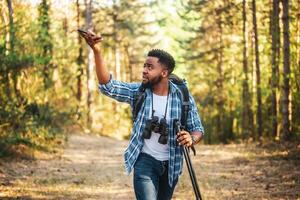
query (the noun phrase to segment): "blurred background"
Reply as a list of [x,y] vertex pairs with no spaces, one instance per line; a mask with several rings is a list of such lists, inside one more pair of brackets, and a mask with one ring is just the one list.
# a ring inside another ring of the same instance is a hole
[[129,138],[131,126],[131,111],[129,105],[117,103],[99,93],[95,75],[93,55],[85,42],[78,34],[77,28],[92,29],[97,33],[101,33],[104,39],[102,46],[104,59],[110,71],[116,79],[131,82],[139,82],[147,52],[153,48],[161,48],[171,53],[176,61],[176,74],[188,81],[189,88],[196,101],[206,131],[205,144],[257,141],[276,141],[299,140],[300,114],[300,2],[296,0],[219,0],[215,1],[173,0],[158,1],[150,0],[72,0],[0,0],[0,37],[0,155],[5,155],[10,146],[21,145],[43,149],[59,144],[64,140],[66,134],[80,131],[86,133],[90,132],[122,139]]

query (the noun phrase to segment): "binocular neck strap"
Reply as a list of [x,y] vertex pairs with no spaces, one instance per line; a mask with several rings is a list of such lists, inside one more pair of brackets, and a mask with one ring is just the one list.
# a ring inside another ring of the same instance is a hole
[[[170,86],[168,89],[167,99],[164,115],[164,119],[166,119],[167,110],[168,106],[168,102],[170,90]],[[154,114],[155,111],[153,107],[154,102],[153,101],[153,91],[151,90],[152,105],[152,116],[153,118]]]

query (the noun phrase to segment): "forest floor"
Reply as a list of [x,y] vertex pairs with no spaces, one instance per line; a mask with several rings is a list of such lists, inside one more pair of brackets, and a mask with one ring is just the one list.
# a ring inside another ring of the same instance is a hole
[[[128,142],[94,135],[77,134],[68,136],[68,140],[64,146],[64,150],[56,154],[40,156],[36,159],[0,159],[0,199],[101,199],[105,200],[114,199],[126,200],[135,198],[132,183],[132,173],[129,177],[124,173],[123,154]],[[208,200],[221,199],[239,200],[268,199],[300,199],[300,145],[294,144],[281,145],[271,144],[264,146],[258,146],[254,144],[232,144],[230,145],[197,145],[197,157],[191,156],[203,198]],[[175,190],[173,199],[182,200],[194,199],[194,196],[188,173],[185,166],[184,171]]]

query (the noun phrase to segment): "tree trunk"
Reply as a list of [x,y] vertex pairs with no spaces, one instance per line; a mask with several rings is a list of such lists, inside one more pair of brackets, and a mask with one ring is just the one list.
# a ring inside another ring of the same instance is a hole
[[271,32],[272,44],[272,53],[271,57],[272,67],[272,74],[270,83],[271,83],[271,104],[272,126],[272,137],[275,138],[278,136],[278,120],[277,122],[278,117],[277,114],[278,108],[277,104],[278,104],[277,94],[279,83],[279,50],[280,40],[279,19],[279,0],[273,0],[272,4],[273,6],[271,17],[270,28]]
[[221,15],[218,10],[217,13],[217,19],[218,33],[219,37],[218,40],[219,44],[219,48],[217,52],[217,69],[218,77],[216,81],[217,89],[218,92],[217,97],[217,103],[216,101],[218,111],[217,122],[217,133],[219,134],[219,138],[222,143],[226,143],[227,142],[226,138],[226,134],[224,130],[224,104],[223,85],[223,67],[222,69],[223,63],[223,31],[222,24]]
[[243,71],[244,75],[243,84],[242,101],[243,105],[242,112],[242,134],[244,139],[249,137],[251,134],[253,126],[252,122],[253,122],[252,118],[251,103],[251,96],[249,90],[248,69],[248,65],[247,44],[246,35],[247,37],[246,26],[247,19],[246,16],[246,0],[243,0],[243,50]]
[[[92,86],[91,79],[91,73],[93,70],[93,54],[91,48],[88,48],[88,58],[86,71],[87,81],[87,124],[89,128],[90,128],[92,124],[91,109],[91,105],[92,101],[91,96],[91,84]],[[85,4],[86,8],[85,17],[86,28],[89,29],[93,28],[92,27],[92,0],[85,0]]]
[[292,112],[293,110],[292,125],[292,133],[295,133],[300,131],[300,44],[300,1],[298,1],[297,10],[296,17],[297,15],[296,24],[297,22],[296,35],[296,44],[299,44],[297,45],[296,46],[296,64],[294,69],[295,79],[294,77],[295,83],[295,90],[294,92],[292,106],[293,104]]
[[118,80],[120,80],[121,76],[120,56],[120,47],[119,43],[121,42],[118,35],[118,12],[115,0],[114,1],[114,11],[112,16],[113,22],[113,37],[114,43],[113,47],[115,62],[115,78]]
[[14,50],[14,46],[15,36],[14,24],[13,15],[13,11],[12,4],[11,0],[7,0],[7,4],[9,13],[9,48],[8,48],[11,54]]
[[282,0],[283,13],[282,17],[283,29],[283,76],[282,97],[282,130],[284,139],[290,139],[291,135],[290,130],[290,110],[289,112],[290,106],[289,96],[290,92],[290,54],[289,23],[289,1],[287,0]]
[[50,17],[49,13],[50,9],[49,2],[46,0],[42,0],[40,3],[38,8],[39,12],[39,19],[38,17],[39,25],[38,38],[39,46],[41,49],[40,57],[42,58],[43,62],[42,61],[43,67],[43,71],[42,69],[44,81],[44,86],[45,90],[49,89],[52,85],[53,84],[52,80],[53,70],[51,64],[52,55],[53,51],[52,38],[50,32]]
[[[116,0],[113,0],[113,11],[112,15],[113,25],[113,43],[114,41],[113,48],[114,66],[114,75],[115,79],[119,79],[120,71],[119,56],[118,51],[119,53],[118,47],[118,43],[119,43],[118,39],[118,35],[117,18],[118,12],[116,4]],[[112,104],[113,110],[113,112],[116,118],[116,120],[119,124],[119,115],[117,114],[118,110],[118,106],[116,102],[114,100]]]
[[259,54],[258,37],[257,27],[256,10],[256,1],[254,0],[252,0],[252,5],[253,13],[252,11],[253,17],[253,26],[254,32],[255,50],[255,57],[256,75],[256,81],[257,81],[256,85],[257,89],[256,88],[257,96],[257,131],[259,139],[260,141],[262,138],[262,122],[263,124],[262,117],[262,106],[261,93],[260,74]]
[[133,80],[133,72],[132,65],[133,65],[131,56],[129,52],[129,45],[125,45],[124,47],[125,49],[125,53],[128,60],[128,64],[129,76],[128,75],[129,82],[132,82]]
[[[15,40],[15,30],[14,26],[13,9],[11,0],[7,0],[7,4],[9,13],[9,48],[8,50],[9,54],[14,54],[15,48],[14,50],[15,44],[14,46]],[[22,96],[20,91],[17,86],[18,80],[18,78],[17,73],[18,69],[14,68],[11,70],[10,71],[9,66],[7,66],[7,77],[4,78],[8,81],[9,84],[9,76],[11,73],[12,79],[14,92],[17,100],[20,106],[23,103],[24,99]]]
[[[9,53],[10,32],[9,27],[9,23],[10,23],[7,15],[5,9],[6,8],[5,4],[5,0],[3,0],[2,3],[2,9],[1,11],[3,19],[5,26],[5,30],[4,28],[5,34],[5,44],[4,42],[5,55],[8,55]],[[5,92],[8,100],[12,99],[11,98],[10,83],[9,68],[8,66],[4,66],[5,68],[5,73],[3,74],[3,78],[5,85]],[[11,1],[10,4],[11,6]]]
[[2,0],[1,3],[1,17],[3,21],[4,25],[4,29],[3,30],[5,35],[4,40],[5,40],[4,44],[5,54],[6,55],[8,54],[7,50],[7,46],[10,46],[8,45],[9,41],[9,30],[8,25],[9,21],[6,11],[6,4],[5,0]]
[[[79,32],[77,38],[79,46],[79,50],[77,60],[77,66],[78,64],[77,73],[77,92],[76,97],[79,103],[81,101],[82,93],[82,80],[83,70],[82,66],[83,62],[83,53],[82,40],[80,35]],[[80,26],[80,17],[81,13],[80,9],[79,0],[76,1],[77,15],[77,27],[79,30]]]

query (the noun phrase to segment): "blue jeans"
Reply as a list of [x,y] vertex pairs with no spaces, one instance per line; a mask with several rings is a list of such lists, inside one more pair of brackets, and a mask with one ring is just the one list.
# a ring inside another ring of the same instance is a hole
[[175,180],[172,187],[169,186],[168,181],[168,161],[159,161],[149,155],[141,152],[134,166],[134,189],[137,200],[167,200],[171,199],[174,189],[177,183],[178,179]]

